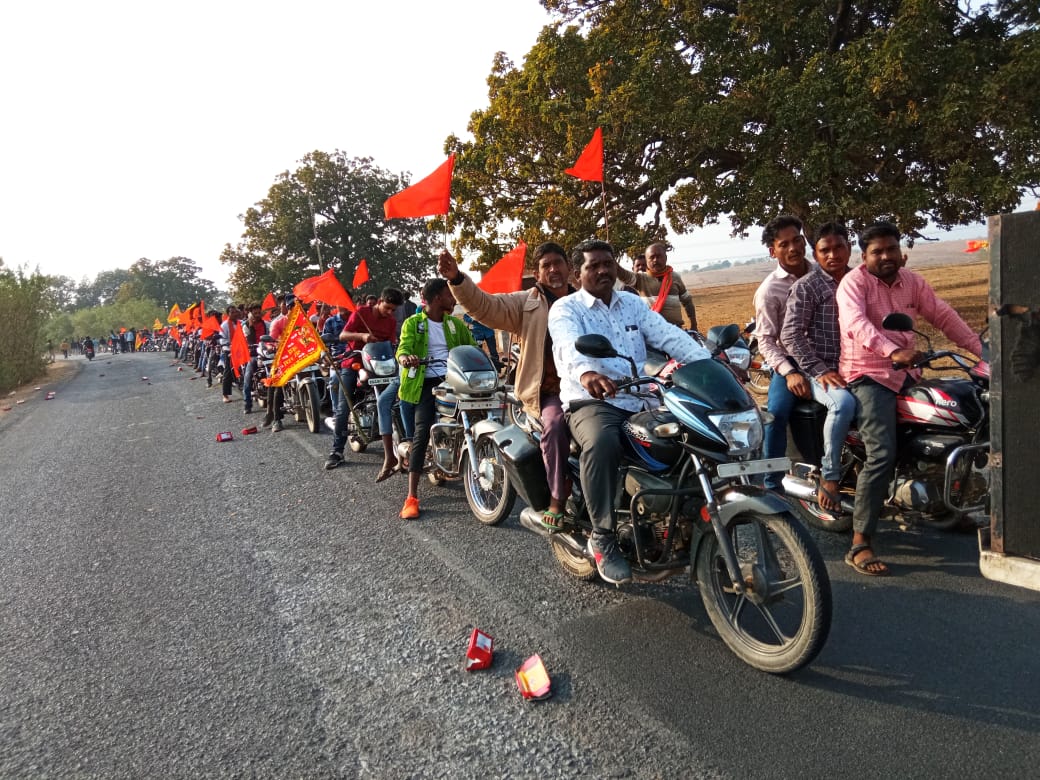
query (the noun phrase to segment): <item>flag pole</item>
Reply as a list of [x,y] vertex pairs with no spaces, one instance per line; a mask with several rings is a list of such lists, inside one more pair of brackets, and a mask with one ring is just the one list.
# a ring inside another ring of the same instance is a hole
[[605,239],[609,244],[609,225],[607,207],[607,202],[605,192],[605,182],[603,178],[601,178],[601,192],[604,216]]

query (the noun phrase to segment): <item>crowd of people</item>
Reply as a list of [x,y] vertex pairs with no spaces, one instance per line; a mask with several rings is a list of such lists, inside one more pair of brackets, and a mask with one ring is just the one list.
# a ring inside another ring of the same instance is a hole
[[[617,392],[617,382],[631,372],[627,360],[589,358],[574,350],[577,335],[601,334],[642,368],[648,345],[687,363],[711,354],[691,334],[698,326],[694,299],[668,261],[666,245],[654,242],[629,270],[620,267],[611,244],[590,239],[568,251],[552,241],[537,246],[531,259],[533,285],[519,292],[490,294],[481,290],[446,249],[438,258],[438,276],[425,283],[418,310],[403,291],[389,286],[350,313],[322,306],[311,319],[335,365],[344,353],[374,342],[391,342],[399,368],[398,378],[377,393],[378,427],[385,454],[376,482],[407,473],[402,520],[420,517],[419,485],[435,411],[434,388],[444,380],[449,350],[458,345],[483,343],[499,366],[493,333],[504,332],[520,345],[513,390],[525,413],[541,425],[541,449],[552,501],[542,510],[542,523],[548,530],[559,530],[570,491],[567,460],[572,438],[580,447],[580,477],[594,529],[588,545],[602,579],[616,584],[630,581],[632,571],[616,545],[613,499],[619,478],[623,425],[644,402]],[[753,296],[760,349],[774,372],[768,395],[763,458],[783,457],[787,448],[787,423],[796,400],[814,398],[827,409],[819,501],[826,508],[837,509],[838,456],[849,425],[856,419],[868,453],[856,492],[853,536],[845,561],[859,573],[875,576],[889,572],[875,551],[873,538],[895,459],[896,394],[914,372],[893,367],[918,358],[912,334],[885,331],[880,321],[892,311],[927,319],[960,347],[979,356],[980,339],[949,305],[939,299],[922,277],[906,269],[899,230],[885,221],[869,226],[857,238],[864,262],[853,269],[850,231],[835,221],[821,225],[807,238],[801,220],[785,214],[766,224],[761,239],[777,265]],[[243,328],[251,353],[242,381],[245,415],[255,412],[249,385],[261,337],[280,338],[295,299],[289,294],[277,296],[278,314],[267,322],[259,304],[228,307],[220,332],[199,345],[196,333],[183,340],[181,357],[186,357],[194,338],[196,368],[212,385],[213,350],[228,363],[232,328]],[[354,361],[346,361],[330,376],[333,440],[323,467],[334,470],[343,464],[349,406],[346,397],[358,384]],[[281,388],[269,387],[261,426],[277,433],[283,429]],[[407,448],[395,448],[390,407],[399,401]],[[233,402],[233,372],[223,371],[223,402]],[[764,486],[782,492],[781,474],[768,474]]]

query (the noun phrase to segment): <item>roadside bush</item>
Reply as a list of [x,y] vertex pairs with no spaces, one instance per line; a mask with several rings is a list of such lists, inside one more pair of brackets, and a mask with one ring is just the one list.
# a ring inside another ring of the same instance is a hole
[[36,272],[27,277],[21,269],[13,271],[4,267],[0,259],[0,392],[5,393],[16,386],[34,379],[45,369],[43,354],[46,338],[42,332],[52,311],[48,293],[49,279]]

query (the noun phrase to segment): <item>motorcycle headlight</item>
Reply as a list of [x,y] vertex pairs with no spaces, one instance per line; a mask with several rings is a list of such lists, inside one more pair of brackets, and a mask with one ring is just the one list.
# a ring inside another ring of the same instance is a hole
[[741,412],[708,414],[709,418],[728,441],[731,455],[742,455],[760,449],[763,442],[763,427],[761,417],[756,409],[750,409]]
[[390,358],[385,360],[375,360],[371,361],[371,366],[373,375],[382,377],[385,376],[393,376],[397,371],[397,364],[395,358]]
[[730,363],[734,366],[742,370],[747,370],[750,364],[751,354],[749,349],[735,346],[725,350],[726,355]]
[[465,374],[468,387],[475,392],[490,392],[496,388],[498,380],[497,374],[493,371],[473,371]]

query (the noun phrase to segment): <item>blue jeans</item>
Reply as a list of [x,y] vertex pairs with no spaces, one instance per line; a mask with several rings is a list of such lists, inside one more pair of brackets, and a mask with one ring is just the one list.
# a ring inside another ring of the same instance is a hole
[[[377,403],[379,431],[381,436],[393,434],[392,415],[393,402],[397,400],[400,384],[399,376],[386,386],[381,388],[377,395]],[[404,440],[411,440],[414,435],[414,405],[407,402],[401,401],[400,406]]]
[[357,384],[357,371],[351,368],[344,368],[339,371],[340,397],[339,403],[335,409],[335,416],[334,439],[332,451],[342,455],[347,439],[347,420],[349,413],[350,405],[347,401],[347,397],[355,388]]
[[821,467],[822,479],[829,481],[837,481],[841,475],[840,459],[844,440],[856,413],[856,399],[849,391],[842,388],[825,387],[815,379],[810,379],[814,400],[826,407],[827,411],[823,431],[824,440]]
[[[787,451],[787,432],[790,415],[798,399],[788,388],[786,378],[774,371],[768,391],[767,411],[774,417],[773,421],[765,425],[764,432],[763,455],[765,459],[784,457]],[[767,489],[775,490],[781,487],[783,472],[772,472],[765,475],[764,484]]]
[[881,510],[887,497],[892,478],[896,454],[897,393],[869,379],[862,378],[849,385],[848,389],[856,399],[859,410],[858,430],[865,446],[866,461],[858,477],[853,516],[853,531],[870,536],[876,530]]
[[243,381],[243,385],[244,407],[245,411],[251,411],[253,402],[251,382],[256,368],[256,358],[251,358],[245,365],[242,377]]

